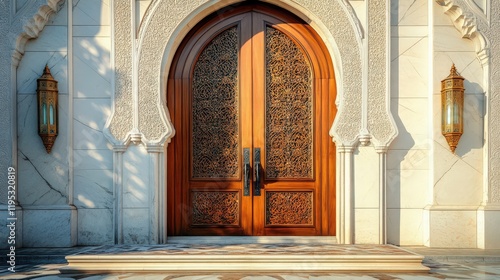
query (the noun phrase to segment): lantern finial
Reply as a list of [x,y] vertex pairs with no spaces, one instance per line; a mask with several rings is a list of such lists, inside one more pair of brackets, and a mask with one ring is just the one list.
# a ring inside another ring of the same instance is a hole
[[457,77],[461,77],[460,74],[458,74],[457,70],[454,63],[453,63],[451,68],[450,70],[450,74],[447,78]]

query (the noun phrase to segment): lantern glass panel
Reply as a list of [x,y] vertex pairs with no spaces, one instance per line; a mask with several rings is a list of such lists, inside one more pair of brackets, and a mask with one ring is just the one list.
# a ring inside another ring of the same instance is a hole
[[447,107],[446,112],[446,119],[445,123],[446,125],[451,124],[451,117],[452,113],[451,113],[452,111],[451,104],[448,103],[446,107]]
[[459,124],[459,120],[460,114],[459,107],[457,103],[455,103],[454,106],[454,124]]
[[54,109],[52,103],[50,106],[50,124],[53,125],[54,125]]
[[45,102],[42,106],[42,124],[46,125],[47,123],[47,108]]

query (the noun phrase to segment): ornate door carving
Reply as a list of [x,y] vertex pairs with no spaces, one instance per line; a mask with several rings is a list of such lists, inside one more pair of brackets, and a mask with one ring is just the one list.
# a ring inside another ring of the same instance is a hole
[[[242,5],[225,12],[219,12],[203,21],[190,33],[177,52],[170,72],[168,86],[168,104],[177,133],[168,147],[168,225],[169,235],[335,235],[334,146],[327,133],[335,112],[335,100],[333,69],[325,47],[317,35],[307,24],[279,9],[265,5]],[[247,150],[245,159],[243,149]]]

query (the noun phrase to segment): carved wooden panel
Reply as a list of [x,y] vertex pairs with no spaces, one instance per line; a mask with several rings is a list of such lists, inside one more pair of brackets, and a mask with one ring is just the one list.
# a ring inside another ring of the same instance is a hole
[[271,27],[267,27],[265,43],[266,59],[266,169],[266,179],[272,179],[313,178],[313,100],[312,71],[308,60],[299,47],[284,33]]
[[192,178],[238,178],[240,173],[239,164],[239,113],[238,68],[238,56],[239,44],[237,27],[231,27],[218,35],[203,49],[194,68],[192,87]]
[[235,191],[194,191],[191,193],[192,225],[206,225],[210,226],[215,225],[239,225],[239,192]]
[[313,192],[309,191],[266,191],[266,225],[313,225]]

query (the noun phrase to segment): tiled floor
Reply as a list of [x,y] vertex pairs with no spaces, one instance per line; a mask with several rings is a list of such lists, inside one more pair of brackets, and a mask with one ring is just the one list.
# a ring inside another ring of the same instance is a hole
[[223,280],[234,280],[238,279],[253,280],[301,280],[305,279],[324,280],[330,279],[389,280],[398,279],[409,280],[420,279],[424,280],[441,279],[500,279],[500,264],[494,264],[472,263],[467,264],[426,262],[425,264],[431,267],[431,273],[310,273],[306,274],[296,273],[287,273],[267,274],[251,273],[239,274],[235,273],[229,274],[222,274],[218,273],[210,274],[198,274],[194,272],[190,274],[138,273],[102,274],[95,274],[91,275],[83,274],[67,274],[61,275],[58,270],[63,264],[36,265],[34,266],[27,265],[17,268],[20,270],[15,273],[5,272],[1,273],[0,279],[35,279],[46,280],[50,279],[59,280],[73,279],[90,280],[107,279],[105,280],[117,279],[139,279],[158,280],[162,279],[169,280],[210,280],[214,279]]
[[197,244],[166,244],[162,245],[141,246],[137,245],[103,246],[96,247],[90,250],[83,250],[77,254],[104,254],[108,255],[117,254],[123,254],[174,255],[184,255],[188,254],[205,255],[232,255],[245,253],[249,255],[268,254],[276,255],[285,254],[310,255],[314,254],[345,255],[407,255],[408,253],[392,245],[339,245],[335,244],[331,245],[325,244],[231,244],[219,245]]
[[167,246],[111,246],[40,249],[21,249],[17,252],[24,255],[26,260],[33,262],[40,261],[49,264],[22,264],[19,259],[15,274],[7,271],[6,267],[0,267],[0,279],[82,279],[87,280],[110,279],[143,279],[154,280],[158,279],[185,280],[208,280],[212,279],[229,280],[243,279],[248,280],[266,279],[291,280],[313,279],[317,280],[336,279],[356,279],[369,280],[373,279],[386,280],[401,279],[406,280],[421,279],[425,280],[438,279],[500,279],[500,250],[494,250],[460,249],[456,250],[420,248],[406,248],[412,251],[427,256],[423,263],[432,269],[429,273],[392,273],[388,272],[378,273],[343,272],[339,273],[246,273],[198,273],[194,271],[190,273],[152,273],[72,274],[60,274],[59,269],[67,265],[60,263],[63,255],[87,253],[125,254],[129,253],[168,254],[178,255],[189,254],[232,254],[244,250],[249,254],[261,254],[263,249],[270,254],[292,253],[297,254],[318,254],[331,252],[344,253],[348,250],[352,254],[398,254],[398,250],[391,251],[390,247],[385,246],[359,245],[350,246],[328,245],[313,246],[307,245],[293,245],[251,244],[201,245],[171,244]]

